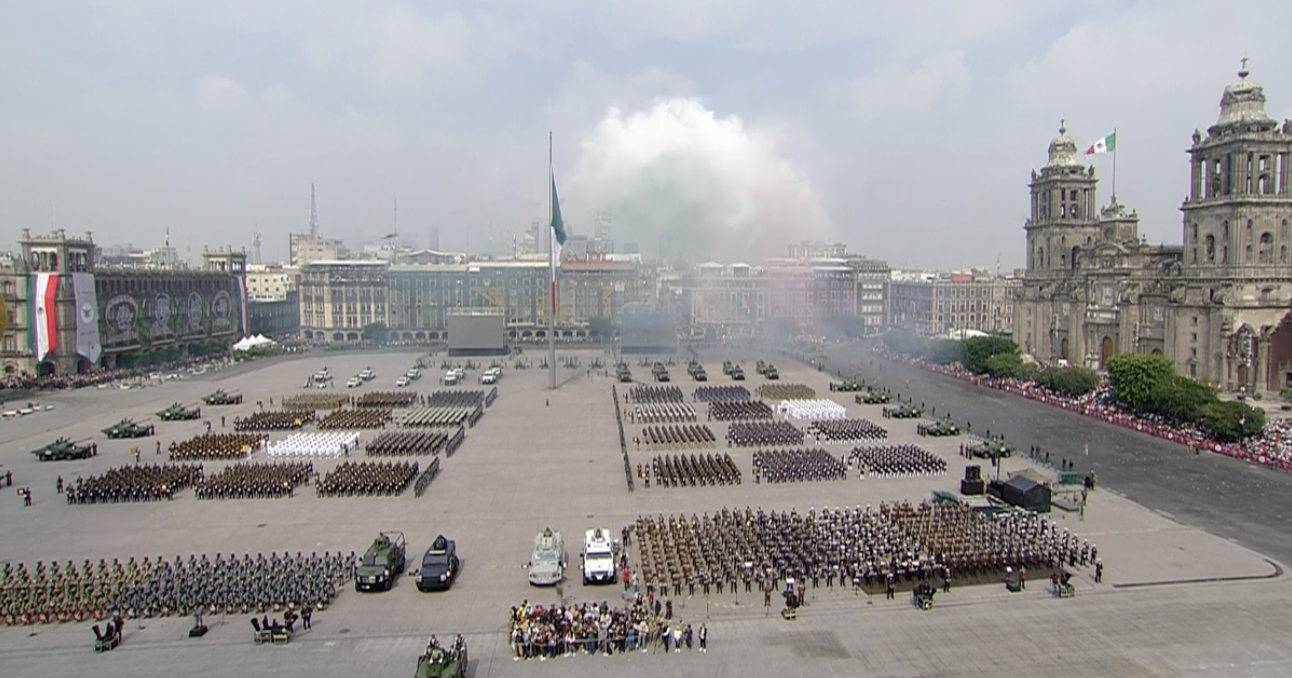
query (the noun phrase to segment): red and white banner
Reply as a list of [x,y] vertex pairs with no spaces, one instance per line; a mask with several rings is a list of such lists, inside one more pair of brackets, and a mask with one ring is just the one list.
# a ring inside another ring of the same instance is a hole
[[33,301],[34,313],[34,341],[33,350],[36,361],[41,361],[57,348],[58,336],[58,324],[56,298],[59,279],[59,275],[52,273],[35,273]]

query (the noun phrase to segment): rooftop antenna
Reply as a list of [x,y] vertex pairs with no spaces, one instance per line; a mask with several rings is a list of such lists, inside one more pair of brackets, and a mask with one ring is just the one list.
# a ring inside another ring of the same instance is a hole
[[261,264],[261,234],[258,228],[258,223],[253,227],[252,242],[252,263],[257,265]]
[[166,248],[170,248],[170,237],[169,226],[167,226],[165,230],[165,236],[164,245]]
[[998,252],[996,263],[996,276],[998,279],[1001,275],[1001,254],[1002,253]]
[[397,197],[394,203],[393,221],[392,228],[393,228],[392,232],[382,237],[382,240],[394,240],[398,237],[397,222]]
[[319,238],[319,227],[318,214],[316,206],[316,193],[315,184],[311,182],[311,192],[309,218],[309,234],[312,240]]

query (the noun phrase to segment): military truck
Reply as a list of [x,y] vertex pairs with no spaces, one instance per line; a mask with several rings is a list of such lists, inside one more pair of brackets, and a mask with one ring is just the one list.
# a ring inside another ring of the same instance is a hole
[[768,365],[769,364],[762,360],[758,360],[756,366],[756,372],[761,375],[765,373]]
[[1016,448],[1011,444],[1000,438],[994,438],[989,440],[982,440],[966,445],[965,450],[973,457],[986,459],[1010,457],[1014,455]]
[[903,419],[913,419],[922,417],[923,413],[922,409],[909,403],[902,403],[895,407],[887,407],[883,408],[883,414],[886,418]]
[[886,391],[882,391],[871,389],[854,397],[857,404],[887,404],[892,401],[890,394]]
[[156,432],[154,425],[141,425],[127,418],[123,418],[120,422],[102,430],[106,437],[110,439],[138,438],[152,435]]
[[693,360],[688,365],[688,374],[696,381],[707,381],[707,372],[701,363]]
[[736,381],[742,381],[746,379],[743,369],[740,365],[735,365],[732,370],[730,374],[731,378]]
[[459,634],[451,648],[444,648],[440,646],[437,640],[433,637],[422,655],[418,657],[415,678],[465,678],[467,666],[469,662],[467,647],[464,639]]
[[355,580],[356,591],[389,590],[393,587],[394,579],[404,570],[406,561],[406,541],[403,533],[396,531],[381,532],[374,540],[365,553],[357,568]]
[[536,535],[532,557],[528,565],[528,579],[530,584],[538,586],[555,586],[563,580],[567,559],[561,533],[550,528],[545,528]]
[[732,375],[733,370],[736,366],[729,360],[725,360],[723,364],[723,375]]
[[828,389],[833,392],[857,392],[862,390],[862,386],[858,380],[853,377],[843,379],[840,383],[831,382]]
[[762,373],[766,380],[779,380],[779,373],[776,367],[772,363],[766,364]]
[[949,418],[942,418],[930,424],[921,424],[917,429],[917,433],[924,436],[939,437],[956,436],[961,434],[962,430],[954,421]]
[[199,407],[187,408],[177,402],[164,410],[156,413],[157,418],[165,421],[197,420],[201,415],[201,411]]
[[243,396],[239,393],[229,393],[222,389],[218,390],[204,397],[203,400],[204,404],[214,406],[236,405],[243,403]]
[[84,442],[76,443],[65,437],[59,437],[54,441],[39,449],[31,451],[33,455],[42,462],[86,459],[97,454],[97,444]]
[[667,368],[662,362],[656,361],[652,367],[652,375],[657,382],[666,382],[670,381],[670,376]]
[[617,366],[617,378],[620,383],[631,383],[633,379],[632,374],[627,362],[620,362]]

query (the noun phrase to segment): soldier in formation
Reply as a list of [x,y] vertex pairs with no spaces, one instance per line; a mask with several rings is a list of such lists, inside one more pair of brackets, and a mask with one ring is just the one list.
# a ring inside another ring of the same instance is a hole
[[327,497],[376,495],[393,496],[402,493],[411,483],[417,475],[420,468],[418,462],[399,461],[395,462],[358,462],[346,461],[326,474],[315,486],[319,497]]
[[854,448],[849,455],[849,462],[857,466],[862,476],[870,475],[882,478],[931,476],[946,474],[947,462],[940,457],[914,444],[906,444],[879,445]]
[[825,480],[841,480],[846,478],[847,469],[843,462],[832,454],[820,448],[811,449],[788,449],[756,450],[753,454],[753,464],[758,473],[755,477],[761,477],[772,483],[812,481]]
[[659,485],[664,487],[729,485],[741,483],[741,473],[729,454],[725,453],[719,455],[711,453],[698,455],[693,453],[689,455],[658,455],[651,461],[651,470]]

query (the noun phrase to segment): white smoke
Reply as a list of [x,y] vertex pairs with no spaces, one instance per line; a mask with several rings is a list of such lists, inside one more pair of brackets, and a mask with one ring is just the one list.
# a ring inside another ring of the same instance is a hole
[[578,208],[614,210],[614,238],[617,244],[636,241],[646,255],[665,254],[690,262],[783,256],[788,242],[824,236],[829,220],[805,173],[785,156],[775,132],[755,132],[734,116],[720,118],[693,99],[659,99],[647,110],[628,113],[613,108],[585,137],[568,194]]

